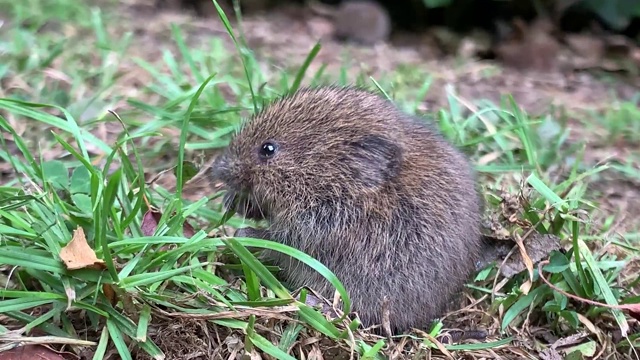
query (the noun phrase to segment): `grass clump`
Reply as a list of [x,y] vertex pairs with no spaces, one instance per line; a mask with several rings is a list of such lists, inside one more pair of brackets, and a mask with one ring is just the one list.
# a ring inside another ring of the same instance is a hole
[[[29,78],[28,91],[9,91],[0,100],[1,158],[8,166],[0,191],[0,350],[8,350],[27,339],[37,339],[88,358],[225,358],[239,354],[266,354],[281,360],[321,353],[326,357],[353,354],[363,358],[477,355],[561,355],[576,358],[607,354],[633,356],[638,345],[637,322],[629,312],[580,302],[550,287],[540,276],[565,293],[611,305],[638,303],[637,231],[611,235],[615,219],[594,220],[599,200],[590,194],[593,181],[604,174],[634,177],[633,167],[585,162],[586,145],[569,141],[571,129],[550,115],[531,120],[509,96],[500,104],[467,101],[448,89],[448,108],[421,114],[418,102],[431,88],[427,80],[415,94],[388,78],[376,81],[360,75],[353,80],[384,91],[408,111],[437,122],[445,135],[468,152],[477,165],[488,206],[489,236],[511,237],[524,243],[541,235],[558,240],[566,251],[543,252],[543,275],[533,263],[506,277],[497,264],[485,268],[470,285],[464,309],[436,323],[429,333],[419,332],[389,340],[372,335],[345,317],[331,321],[293,296],[249,249],[266,248],[284,252],[309,264],[330,280],[349,304],[345,290],[329,269],[301,252],[273,242],[224,237],[226,226],[240,226],[243,220],[223,213],[214,188],[191,189],[204,182],[193,175],[206,166],[206,158],[226,145],[241,119],[276,97],[306,85],[322,83],[327,74],[307,72],[321,46],[317,44],[294,72],[267,73],[222,12],[220,16],[235,45],[236,53],[224,48],[220,39],[210,41],[209,51],[190,49],[180,27],[170,28],[177,53],[163,50],[161,60],[134,58],[133,62],[153,79],[144,86],[144,99],[117,96],[118,68],[108,59],[128,52],[127,40],[115,41],[101,12],[82,6],[65,16],[91,19],[79,23],[100,46],[95,66],[74,70],[65,60],[54,66],[71,78],[61,97],[50,93],[41,74],[56,62],[41,60],[48,52],[57,59],[96,55],[89,44],[65,45],[64,51],[51,51],[51,45],[60,39],[43,40],[31,35],[33,54],[26,62],[20,59],[24,51],[5,52],[3,79]],[[438,340],[453,325],[489,327],[488,340],[447,345]],[[119,112],[86,111],[98,98],[106,109],[113,105],[112,95],[128,105]],[[13,25],[11,31],[26,37],[36,30]],[[350,82],[344,72],[333,82]],[[17,20],[23,5],[13,4]],[[48,15],[41,13],[35,23],[44,23]],[[533,338],[543,349],[528,343]]]

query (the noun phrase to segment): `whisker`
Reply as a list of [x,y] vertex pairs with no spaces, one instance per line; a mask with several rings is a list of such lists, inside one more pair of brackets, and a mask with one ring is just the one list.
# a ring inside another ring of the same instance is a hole
[[254,198],[253,205],[258,208],[257,209],[259,212],[262,219],[265,219],[266,217],[261,207],[260,203],[254,193],[250,195]]
[[249,209],[250,205],[248,200],[246,196],[247,195],[243,196],[243,204],[244,209],[243,213],[245,218],[246,218],[248,213],[249,213]]

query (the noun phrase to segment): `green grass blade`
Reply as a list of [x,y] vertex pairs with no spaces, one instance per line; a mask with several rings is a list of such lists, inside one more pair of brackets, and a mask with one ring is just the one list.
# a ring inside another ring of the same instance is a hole
[[294,80],[294,81],[289,89],[289,93],[291,94],[295,92],[299,89],[303,79],[310,65],[321,49],[321,45],[319,40],[314,46],[305,59],[302,65],[298,71]]
[[107,327],[110,337],[114,344],[121,358],[125,360],[132,360],[132,357],[125,342],[124,337],[122,333],[118,327],[112,319],[107,319]]

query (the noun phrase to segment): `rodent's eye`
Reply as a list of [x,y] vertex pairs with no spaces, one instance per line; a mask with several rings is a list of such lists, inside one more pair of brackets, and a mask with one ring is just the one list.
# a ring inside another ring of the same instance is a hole
[[274,156],[278,148],[276,143],[269,141],[263,143],[260,147],[259,152],[261,158],[266,159],[270,158]]

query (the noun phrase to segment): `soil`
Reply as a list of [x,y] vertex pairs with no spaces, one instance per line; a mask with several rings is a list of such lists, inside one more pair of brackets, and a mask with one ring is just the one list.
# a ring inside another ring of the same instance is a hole
[[[390,43],[380,44],[376,46],[364,46],[336,41],[330,37],[331,22],[318,16],[311,16],[310,12],[294,6],[282,7],[267,13],[243,16],[242,33],[250,49],[266,64],[280,68],[294,68],[299,67],[318,40],[322,40],[322,48],[310,67],[308,74],[313,74],[325,64],[327,73],[337,75],[343,59],[347,58],[351,75],[363,72],[377,79],[398,68],[417,69],[424,78],[416,78],[416,82],[421,85],[428,75],[433,78],[432,88],[424,100],[425,107],[434,108],[447,105],[445,86],[452,84],[459,96],[468,99],[488,99],[498,103],[501,95],[512,94],[518,104],[532,115],[540,114],[547,111],[550,106],[565,107],[570,110],[599,110],[610,107],[612,101],[632,98],[640,87],[640,78],[624,75],[618,76],[614,73],[599,77],[585,72],[573,72],[561,63],[571,56],[567,47],[563,48],[557,56],[560,69],[549,71],[536,71],[501,66],[498,62],[451,55],[442,56],[442,49],[435,44],[434,33],[414,34],[396,32]],[[161,48],[172,45],[170,23],[178,24],[190,46],[201,46],[212,37],[223,37],[232,52],[233,45],[221,21],[214,15],[203,17],[196,16],[187,11],[170,10],[158,12],[150,1],[134,0],[134,5],[125,5],[120,12],[125,18],[120,24],[120,31],[135,31],[135,55],[150,61],[160,59]],[[482,40],[467,37],[453,41],[471,42]],[[614,84],[609,80],[613,75],[617,79]],[[234,26],[234,31],[238,32],[238,27]]]

